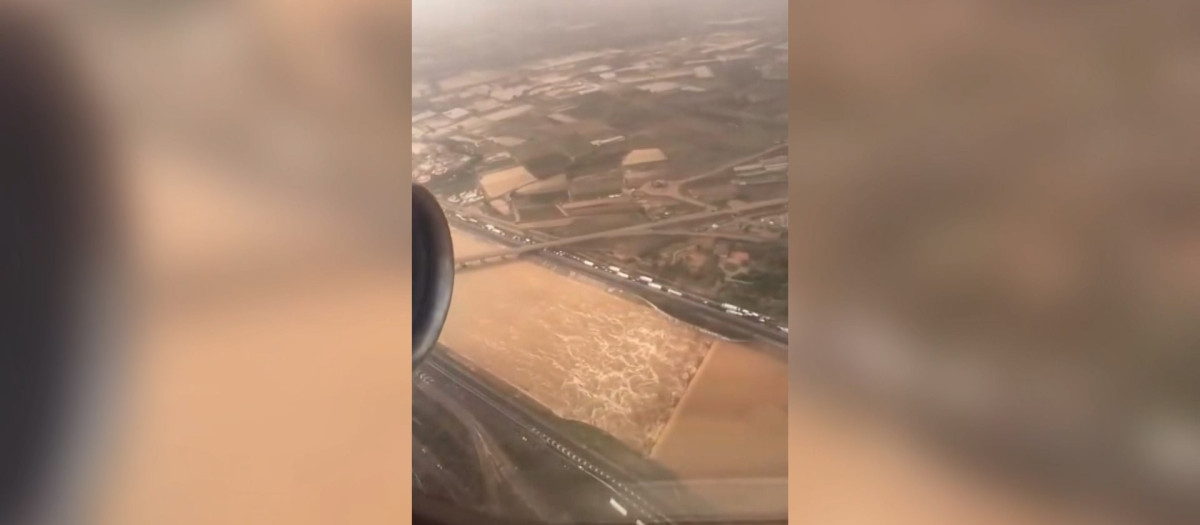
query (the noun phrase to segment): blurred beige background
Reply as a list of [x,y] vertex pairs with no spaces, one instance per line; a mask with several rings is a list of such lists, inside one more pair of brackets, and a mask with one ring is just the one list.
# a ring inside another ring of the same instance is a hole
[[[793,368],[808,356],[837,363],[808,376],[837,375],[877,405],[888,405],[899,422],[927,427],[931,445],[911,444],[874,412],[845,425],[828,423],[795,367],[791,378],[792,487],[812,488],[811,509],[836,502],[862,514],[861,523],[924,521],[983,523],[990,514],[1001,523],[1098,521],[1135,508],[1134,522],[1196,523],[1195,495],[1200,487],[1200,397],[1195,387],[1200,335],[1200,224],[1196,151],[1200,43],[1195,2],[1160,0],[1133,3],[921,0],[910,2],[810,2],[793,9],[791,142],[806,163],[790,180],[792,220],[802,224],[790,238],[794,314]],[[856,451],[850,461],[833,461],[825,436]],[[947,468],[913,459],[949,457],[962,465]]]
[[100,3],[61,13],[89,72],[113,138],[116,180],[129,237],[132,311],[120,351],[127,364],[118,393],[120,415],[113,428],[113,454],[105,459],[87,515],[93,522],[114,525],[402,523],[410,519],[410,284],[407,223],[409,192],[399,177],[408,164],[404,129],[393,129],[391,115],[408,103],[407,92],[381,89],[379,66],[409,51],[379,48],[383,40],[359,42],[364,21],[373,21],[389,39],[402,40],[408,29],[405,3],[264,0],[115,8]]

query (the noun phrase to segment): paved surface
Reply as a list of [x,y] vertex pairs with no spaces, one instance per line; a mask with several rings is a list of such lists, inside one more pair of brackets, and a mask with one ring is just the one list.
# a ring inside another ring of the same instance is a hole
[[556,239],[536,244],[482,251],[474,251],[468,256],[456,257],[456,265],[462,265],[475,261],[523,253],[587,241],[641,234],[668,226],[697,222],[721,216],[742,213],[783,206],[787,204],[787,198],[757,202],[736,208],[729,208],[679,216],[653,222],[571,237]]
[[708,171],[679,180],[668,181],[664,187],[655,188],[652,184],[647,183],[637,190],[645,195],[669,198],[710,211],[717,209],[711,204],[688,197],[683,192],[686,187],[701,181],[720,175],[737,166],[779,151],[788,147],[786,143],[770,147],[762,151],[730,161]]
[[683,230],[673,230],[663,231],[651,230],[621,233],[613,233],[606,236],[582,239],[577,237],[525,245],[521,245],[469,257],[457,258],[455,262],[456,269],[462,269],[474,263],[494,258],[514,256],[556,247],[560,247],[605,238],[622,238],[636,236],[682,236],[715,238],[749,242],[766,242],[770,240],[751,235],[715,232],[694,232]]

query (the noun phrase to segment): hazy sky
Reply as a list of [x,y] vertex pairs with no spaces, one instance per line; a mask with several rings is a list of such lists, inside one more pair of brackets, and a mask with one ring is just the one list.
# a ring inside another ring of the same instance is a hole
[[758,0],[751,2],[740,0],[506,0],[500,1],[478,0],[414,0],[412,6],[414,35],[446,28],[461,30],[483,23],[496,25],[508,20],[569,21],[573,23],[604,22],[616,23],[642,18],[648,15],[675,17],[702,17],[714,19],[736,16],[738,12],[774,9],[786,11],[787,3],[783,0]]

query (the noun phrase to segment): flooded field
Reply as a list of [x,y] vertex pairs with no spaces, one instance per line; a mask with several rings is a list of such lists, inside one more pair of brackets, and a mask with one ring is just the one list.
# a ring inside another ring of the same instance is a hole
[[[787,477],[787,364],[776,357],[740,344],[720,341],[714,344],[650,455],[684,478],[761,477]],[[736,453],[714,453],[714,451],[731,451]]]
[[[449,319],[440,340],[459,354],[517,387],[559,415],[598,426],[644,454],[649,454],[714,341],[712,337],[688,325],[669,318],[645,304],[608,293],[603,285],[564,275],[532,262],[515,262],[465,271],[457,276]],[[484,240],[456,231],[454,239],[457,257],[495,247]]]
[[652,451],[651,457],[676,473],[691,490],[723,514],[768,519],[787,509],[788,409],[786,363],[773,355],[739,344],[719,341],[714,344]]

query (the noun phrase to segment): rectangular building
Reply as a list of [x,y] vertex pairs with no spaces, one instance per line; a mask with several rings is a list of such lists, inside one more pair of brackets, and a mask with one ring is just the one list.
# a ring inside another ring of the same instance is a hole
[[481,175],[479,181],[480,187],[487,199],[498,199],[517,189],[537,181],[533,175],[522,166],[517,166]]

